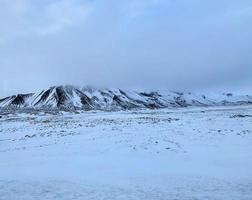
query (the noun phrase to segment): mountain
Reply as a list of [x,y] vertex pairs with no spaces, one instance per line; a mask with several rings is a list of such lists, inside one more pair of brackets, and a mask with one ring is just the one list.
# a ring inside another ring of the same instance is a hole
[[190,93],[170,92],[162,93],[158,92],[130,91],[118,89],[101,89],[90,87],[85,87],[81,88],[72,86],[54,86],[36,93],[22,94],[13,95],[0,100],[0,108],[14,108],[55,109],[70,110],[74,109],[93,110],[127,110],[144,108],[153,109],[175,107],[202,106],[240,105],[252,104],[252,96],[246,95],[240,96],[236,96],[230,93],[218,95],[214,97]]

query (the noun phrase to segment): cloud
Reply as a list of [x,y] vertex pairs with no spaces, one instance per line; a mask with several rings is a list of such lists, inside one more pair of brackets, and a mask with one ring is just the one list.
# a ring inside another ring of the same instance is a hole
[[49,34],[54,33],[70,26],[83,22],[89,16],[93,9],[91,5],[80,3],[80,1],[76,1],[62,0],[64,1],[55,2],[48,5],[44,10],[43,14],[46,19],[46,25],[38,28],[38,33],[43,34]]
[[27,92],[58,84],[68,84],[83,85],[87,84],[104,86],[134,88],[151,88],[156,89],[163,88],[175,90],[195,90],[214,87],[224,88],[245,87],[252,84],[252,60],[251,56],[252,48],[252,16],[251,12],[252,4],[251,0],[238,1],[234,0],[179,0],[78,0],[45,0],[41,1],[31,0],[1,0],[0,5],[0,70],[1,74],[0,87],[0,93],[10,94],[18,92]]
[[0,36],[1,40],[12,37],[19,36],[25,36],[31,34],[38,34],[42,35],[53,34],[72,26],[76,24],[81,23],[89,16],[93,9],[91,5],[82,1],[76,0],[39,1],[29,0],[2,0],[0,3],[1,12],[0,25],[1,29]]

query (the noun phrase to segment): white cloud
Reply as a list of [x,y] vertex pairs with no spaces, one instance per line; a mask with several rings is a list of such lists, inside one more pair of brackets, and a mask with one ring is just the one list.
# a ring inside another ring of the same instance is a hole
[[2,0],[0,3],[0,17],[0,38],[7,38],[15,36],[20,36],[30,34],[39,34],[43,35],[52,34],[82,22],[88,17],[93,8],[90,4],[83,3],[83,1],[73,0],[68,0],[46,1],[42,2],[33,0]]
[[64,1],[57,2],[50,4],[46,7],[44,11],[45,21],[47,21],[46,25],[37,28],[38,32],[39,33],[44,34],[48,34],[57,32],[72,25],[77,24],[81,22],[87,18],[92,10],[92,6],[85,4],[84,5],[76,1],[62,0]]

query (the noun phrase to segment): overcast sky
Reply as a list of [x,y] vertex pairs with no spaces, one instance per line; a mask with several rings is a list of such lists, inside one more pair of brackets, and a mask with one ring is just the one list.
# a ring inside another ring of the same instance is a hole
[[21,92],[36,91],[49,86],[62,84],[89,85],[112,87],[181,90],[207,90],[211,88],[234,90],[252,90],[252,0],[246,0],[40,0],[0,0],[0,97]]

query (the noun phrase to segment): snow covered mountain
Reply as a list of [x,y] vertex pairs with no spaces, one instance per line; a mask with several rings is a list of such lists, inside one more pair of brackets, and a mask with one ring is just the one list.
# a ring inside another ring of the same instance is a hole
[[0,99],[0,108],[33,108],[41,109],[45,108],[50,109],[72,109],[95,110],[126,110],[144,108],[154,109],[161,108],[177,107],[198,106],[210,106],[233,105],[252,104],[252,96],[246,95],[240,96],[236,96],[230,93],[226,94],[222,94],[214,97],[189,93],[170,92],[166,93],[154,92],[145,92],[127,91],[119,89],[100,89],[89,87],[80,88],[72,86],[55,86],[37,93],[19,94]]

